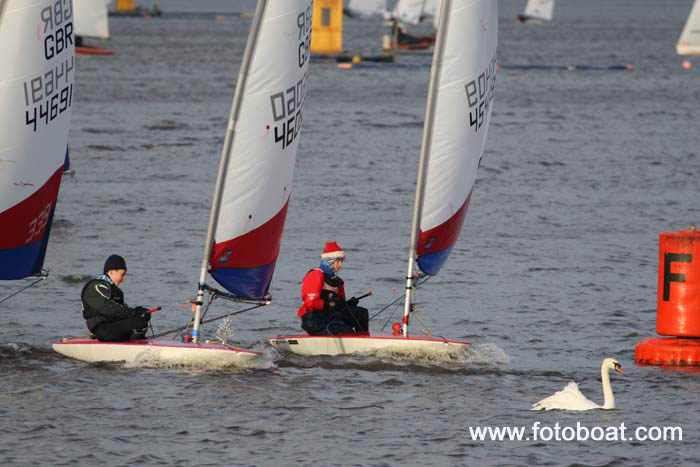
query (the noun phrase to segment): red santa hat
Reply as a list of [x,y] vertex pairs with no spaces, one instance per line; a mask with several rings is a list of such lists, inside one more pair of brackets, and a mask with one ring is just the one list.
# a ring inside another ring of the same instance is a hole
[[335,258],[345,258],[344,252],[339,245],[335,242],[327,242],[322,253],[322,259]]

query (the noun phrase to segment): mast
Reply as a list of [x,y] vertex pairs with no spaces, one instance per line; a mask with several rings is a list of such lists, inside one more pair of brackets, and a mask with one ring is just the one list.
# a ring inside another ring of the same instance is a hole
[[432,141],[435,111],[441,71],[450,13],[452,8],[452,0],[443,0],[440,10],[440,15],[431,71],[429,90],[426,107],[426,116],[423,130],[421,151],[413,216],[406,282],[406,297],[402,325],[403,337],[408,337],[409,315],[412,309],[413,301],[414,274],[416,263],[416,255],[427,177],[427,171]]
[[258,0],[256,11],[249,34],[240,69],[235,91],[228,125],[222,150],[208,226],[203,257],[199,276],[197,297],[195,303],[195,315],[192,333],[192,339],[194,343],[198,342],[205,283],[208,265],[218,221],[219,214],[231,150],[235,136],[236,126],[240,112],[243,93],[248,77],[253,55],[255,51],[267,2],[267,0]]

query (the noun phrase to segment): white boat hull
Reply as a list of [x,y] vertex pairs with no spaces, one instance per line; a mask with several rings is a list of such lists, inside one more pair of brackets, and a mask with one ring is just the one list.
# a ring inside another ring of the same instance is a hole
[[696,56],[700,55],[700,45],[696,45],[676,44],[677,55],[692,55]]
[[279,336],[269,339],[270,344],[276,348],[303,356],[328,355],[339,355],[357,353],[364,353],[376,351],[388,351],[403,354],[413,355],[418,353],[431,354],[443,354],[459,352],[465,349],[470,343],[434,337],[412,337],[404,338],[400,336],[386,335],[349,335],[327,336],[292,335],[290,336]]
[[228,345],[203,343],[199,344],[181,342],[169,339],[148,339],[119,342],[101,342],[96,340],[80,338],[67,338],[52,343],[53,350],[63,355],[87,362],[115,362],[138,363],[161,365],[175,365],[207,367],[245,366],[262,357],[261,353]]

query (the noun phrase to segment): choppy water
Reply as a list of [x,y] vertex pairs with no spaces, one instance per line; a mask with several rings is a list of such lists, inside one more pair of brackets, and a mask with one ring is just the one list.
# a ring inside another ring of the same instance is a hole
[[[178,305],[194,294],[218,159],[240,57],[250,22],[232,14],[216,22],[213,14],[175,15],[155,20],[117,18],[110,21],[115,58],[78,57],[75,110],[70,140],[76,177],[64,180],[45,266],[52,270],[50,280],[0,306],[5,322],[0,331],[0,438],[0,464],[24,465],[697,465],[699,375],[634,366],[634,344],[655,334],[658,233],[686,228],[698,219],[700,67],[685,72],[673,49],[692,2],[688,0],[559,1],[553,24],[542,27],[515,26],[513,19],[525,2],[500,1],[499,61],[503,64],[635,64],[636,72],[500,72],[487,149],[464,230],[441,275],[432,279],[418,294],[423,321],[432,331],[476,344],[462,359],[446,361],[394,359],[390,354],[332,358],[304,358],[279,355],[263,343],[267,336],[297,331],[298,288],[303,274],[317,263],[323,242],[336,239],[349,255],[343,271],[351,295],[373,289],[370,305],[375,310],[394,299],[393,288],[401,290],[428,77],[428,68],[340,71],[332,64],[314,62],[286,231],[272,289],[274,303],[258,313],[240,315],[233,323],[239,343],[266,351],[262,367],[246,371],[132,367],[83,364],[51,352],[50,341],[84,332],[78,298],[84,279],[99,272],[106,255],[118,251],[128,258],[129,275],[124,288],[129,303],[161,305],[156,331],[182,325],[189,313]],[[683,442],[474,441],[469,426],[533,426],[569,426],[682,426]],[[574,380],[592,400],[602,401],[598,367],[606,355],[620,359],[627,376],[612,378],[619,410],[582,413],[532,413],[529,405]],[[345,45],[365,49],[379,44],[379,23],[347,20]],[[204,10],[225,13],[252,10],[251,2],[211,1]],[[185,9],[186,1],[160,2],[163,10]],[[429,56],[400,57],[403,63],[429,63]],[[2,283],[2,297],[27,283]]]

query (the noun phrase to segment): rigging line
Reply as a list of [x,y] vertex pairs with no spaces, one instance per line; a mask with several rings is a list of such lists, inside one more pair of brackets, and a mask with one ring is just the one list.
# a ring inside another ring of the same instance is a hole
[[432,334],[429,330],[425,324],[421,319],[418,312],[414,308],[413,313],[414,317],[418,320],[423,328],[422,330],[426,335],[431,336],[432,336]]
[[347,302],[343,302],[343,305],[352,317],[357,325],[361,328],[361,325],[359,321],[353,312],[347,304]]
[[236,315],[259,308],[260,307],[265,306],[265,304],[258,304],[256,305],[245,309],[230,313],[210,319],[205,321],[201,321],[201,324],[204,324],[219,320],[227,317]]
[[394,308],[394,310],[389,316],[380,330],[383,331],[391,320],[392,320],[394,313],[395,315],[396,308]]
[[[208,320],[204,320],[200,321],[200,324],[206,324],[212,322],[231,316],[237,315],[266,305],[264,304],[257,304],[257,305],[241,310],[212,318]],[[185,330],[192,324],[192,319],[183,327],[179,327],[159,334],[153,337],[159,337],[176,332],[181,332]],[[211,302],[211,301],[205,306],[207,310]]]
[[0,304],[1,304],[6,301],[24,291],[34,286],[40,282],[48,278],[48,271],[46,270],[41,270],[43,271],[39,274],[39,278],[35,281],[1,300],[0,299]]
[[[173,333],[177,332],[181,333],[185,331],[192,326],[194,322],[194,318],[191,318],[185,325],[184,327],[180,327],[169,330],[152,336],[154,338],[161,337]],[[205,315],[209,307],[213,299],[212,300],[211,295],[209,300],[202,310]]]
[[[404,294],[398,297],[379,311],[370,317],[369,320],[370,321],[400,300],[405,297],[405,291]],[[432,276],[427,276],[427,277],[418,283],[413,286],[416,288],[420,287],[423,283],[427,282]]]

